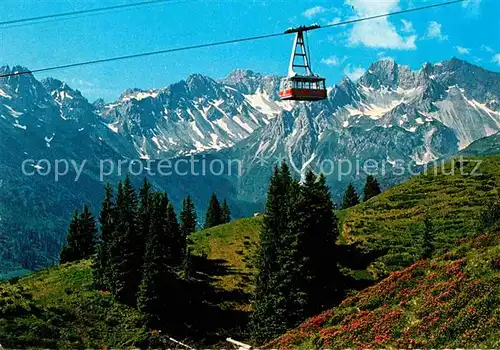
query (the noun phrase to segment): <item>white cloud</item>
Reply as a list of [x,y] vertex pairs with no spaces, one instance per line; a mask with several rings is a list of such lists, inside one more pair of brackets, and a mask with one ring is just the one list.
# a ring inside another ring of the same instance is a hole
[[327,58],[323,58],[320,62],[330,66],[338,66],[340,63],[340,61],[338,57],[336,56],[331,56]]
[[390,56],[388,56],[387,57],[386,52],[382,51],[377,53],[377,58],[378,56],[379,60],[390,60],[394,61],[394,58]]
[[401,21],[403,25],[401,31],[405,33],[414,33],[415,31],[413,25],[414,24],[410,21],[402,19]]
[[492,61],[493,62],[498,64],[499,66],[500,64],[500,54],[497,54],[493,56]]
[[482,0],[467,0],[462,3],[462,7],[466,9],[469,13],[471,15],[476,16],[479,14],[479,10],[480,6]]
[[89,81],[87,81],[80,79],[71,78],[71,80],[70,80],[72,85],[80,87],[91,87],[95,86],[95,84]]
[[336,17],[334,18],[326,24],[331,25],[336,24],[340,22],[341,22],[341,18],[340,17]]
[[[404,36],[398,33],[397,28],[385,17],[369,21],[356,23],[350,32],[348,43],[353,46],[360,45],[375,48],[395,49],[402,50],[412,50],[416,49],[415,43],[417,35],[410,35]],[[399,9],[399,0],[386,0],[382,1],[364,0],[346,0],[346,4],[351,5],[356,13],[356,18],[363,17],[372,16],[394,11]]]
[[441,41],[447,40],[448,36],[443,34],[442,31],[442,25],[439,23],[435,21],[431,21],[428,26],[425,38],[430,39],[437,39]]
[[459,54],[466,55],[470,54],[470,50],[471,49],[460,46],[455,46],[455,48]]
[[344,75],[345,74],[352,80],[358,80],[366,71],[367,70],[361,67],[354,67],[349,64],[345,67],[344,71]]
[[482,0],[467,0],[462,3],[462,7],[466,8],[469,7],[478,7],[480,4]]
[[481,50],[487,52],[492,53],[495,51],[492,48],[486,45],[481,45]]
[[304,11],[302,15],[307,18],[310,19],[314,17],[319,14],[326,12],[326,10],[324,7],[320,6],[316,6],[311,8],[310,8],[305,11]]
[[338,57],[334,55],[327,58],[323,58],[321,61],[321,63],[331,66],[337,66],[344,63],[348,58],[348,56],[344,56],[341,58]]

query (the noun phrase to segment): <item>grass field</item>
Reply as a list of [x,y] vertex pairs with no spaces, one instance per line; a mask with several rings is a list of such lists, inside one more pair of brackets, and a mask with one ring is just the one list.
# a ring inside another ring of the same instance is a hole
[[384,280],[352,297],[347,298],[338,306],[306,321],[302,324],[270,344],[266,348],[300,349],[383,348],[395,349],[410,348],[498,348],[500,344],[500,232],[493,232],[457,242],[456,248],[443,255],[432,260],[423,260],[401,271],[394,272]]
[[[344,269],[345,272],[357,278],[369,278],[377,280],[386,276],[390,273],[411,265],[420,258],[420,241],[424,215],[428,214],[432,221],[436,237],[437,254],[452,247],[457,239],[468,235],[478,223],[480,211],[486,207],[499,193],[498,186],[500,182],[500,156],[473,158],[481,161],[477,176],[462,175],[456,163],[449,163],[442,169],[431,170],[426,174],[419,175],[397,186],[366,202],[347,210],[337,211],[340,232],[339,243],[343,245],[356,244],[363,253],[368,254],[380,252],[379,256],[366,269],[360,270]],[[252,264],[252,258],[258,245],[258,233],[263,217],[240,219],[227,224],[198,232],[193,235],[195,254],[206,254],[207,258],[221,260],[233,273],[218,278],[218,286],[229,289],[242,288],[246,291],[251,291],[253,286],[248,284],[248,276],[255,271]],[[463,164],[464,173],[470,173],[476,165],[475,160]],[[454,175],[448,175],[452,165],[456,170]]]
[[191,235],[192,244],[194,254],[207,256],[209,259],[219,261],[227,268],[227,273],[221,276],[216,277],[217,280],[216,285],[227,290],[242,290],[247,293],[253,291],[253,286],[252,277],[256,271],[254,264],[254,260],[258,247],[260,226],[263,218],[259,216],[258,217],[239,219],[227,224],[200,231]]
[[136,310],[118,303],[108,293],[104,293],[93,288],[90,265],[90,261],[83,261],[76,263],[57,266],[27,276],[18,280],[0,283],[0,344],[12,348],[100,348],[111,345],[122,348],[143,344],[149,337],[141,316]]
[[[500,155],[475,159],[481,162],[477,176],[460,174],[457,163],[448,164],[435,175],[434,168],[427,174],[417,176],[400,185],[395,187],[368,201],[348,210],[342,223],[342,241],[347,244],[358,243],[367,251],[387,249],[386,253],[370,265],[369,270],[375,279],[414,263],[420,256],[420,238],[423,226],[423,219],[426,214],[431,218],[434,229],[438,254],[454,245],[455,240],[473,231],[478,223],[480,212],[499,195],[500,173]],[[464,165],[464,173],[471,173],[476,165],[476,161],[470,161]],[[452,166],[456,167],[456,173],[450,176]]]

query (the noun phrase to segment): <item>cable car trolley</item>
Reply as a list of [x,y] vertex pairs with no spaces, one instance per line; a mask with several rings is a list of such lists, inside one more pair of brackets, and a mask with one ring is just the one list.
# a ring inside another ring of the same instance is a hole
[[[285,34],[296,33],[289,65],[288,76],[282,79],[280,85],[280,98],[283,100],[308,101],[319,101],[327,98],[327,94],[325,78],[319,76],[312,73],[310,59],[309,47],[306,42],[304,34],[306,31],[320,28],[319,24],[315,24],[310,26],[302,26],[295,28],[291,28],[285,31]],[[303,74],[299,74],[295,71],[296,67],[302,69]]]

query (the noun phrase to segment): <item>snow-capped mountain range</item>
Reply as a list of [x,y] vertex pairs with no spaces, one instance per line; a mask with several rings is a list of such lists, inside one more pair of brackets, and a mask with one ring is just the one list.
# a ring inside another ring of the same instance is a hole
[[[205,205],[211,191],[217,190],[231,201],[239,215],[251,214],[249,203],[262,203],[272,166],[279,160],[287,160],[298,175],[308,167],[321,171],[324,161],[361,160],[374,159],[392,166],[397,161],[411,162],[418,166],[455,153],[477,140],[500,131],[500,73],[491,72],[456,58],[436,64],[425,63],[417,72],[389,60],[376,61],[357,82],[346,78],[329,89],[328,98],[322,102],[310,103],[280,101],[278,95],[280,77],[263,75],[247,70],[236,69],[228,77],[217,80],[198,74],[161,89],[128,89],[115,101],[107,103],[100,99],[91,104],[79,91],[56,79],[49,78],[39,81],[30,74],[0,78],[0,239],[4,222],[15,222],[12,218],[41,215],[52,223],[45,232],[58,230],[53,246],[60,244],[70,211],[84,201],[98,201],[102,191],[95,168],[86,168],[81,182],[54,183],[54,178],[35,178],[22,176],[20,164],[26,158],[93,160],[106,159],[160,159],[202,155],[225,160],[238,158],[243,164],[243,175],[188,180],[184,178],[156,179],[158,185],[171,193],[173,201],[179,201],[186,192],[199,196],[199,210]],[[362,178],[355,173],[339,180],[332,174],[328,179],[335,197],[339,196],[347,181],[362,182]],[[0,67],[0,75],[27,69],[19,66],[12,67]],[[386,180],[386,184],[398,183],[402,178]]]
[[[292,120],[293,127],[286,143],[293,147],[304,133],[304,128],[311,127],[317,143],[329,130],[343,133],[352,128],[361,128],[365,131],[373,131],[377,128],[395,128],[402,132],[422,134],[422,148],[415,149],[414,160],[423,164],[448,152],[428,146],[440,131],[451,131],[458,140],[457,148],[463,148],[475,140],[492,134],[500,130],[500,90],[499,73],[490,72],[458,59],[453,59],[433,65],[427,63],[418,71],[413,71],[390,60],[375,62],[356,83],[346,78],[329,90],[328,100],[318,103],[283,102],[278,99],[279,76],[261,76],[249,70],[235,70],[226,78],[217,81],[198,74],[191,75],[185,80],[157,90],[128,89],[116,101],[109,103],[99,100],[91,104],[80,93],[59,80],[49,78],[39,82],[31,74],[0,79],[0,113],[2,119],[10,122],[12,127],[25,130],[32,124],[32,128],[41,128],[38,122],[43,121],[48,130],[44,137],[48,148],[59,127],[66,128],[65,121],[73,121],[81,128],[98,129],[99,136],[110,136],[102,130],[103,125],[117,136],[105,141],[113,146],[119,140],[119,153],[140,158],[163,158],[231,148],[251,135],[268,135],[274,126],[269,123],[286,123],[287,118]],[[6,73],[27,69],[22,67],[1,67],[0,72]],[[275,146],[271,141],[268,146],[257,147],[261,153]],[[123,144],[127,144],[127,151],[123,153]]]

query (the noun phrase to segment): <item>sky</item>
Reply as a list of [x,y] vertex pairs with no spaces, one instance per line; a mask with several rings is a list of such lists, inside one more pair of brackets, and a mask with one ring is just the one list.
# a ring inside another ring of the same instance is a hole
[[[368,16],[436,3],[444,0],[174,0],[170,2],[76,17],[71,19],[46,20],[30,25],[0,25],[0,65],[19,65],[33,69],[97,59],[281,32],[292,26],[316,23],[324,25],[354,18]],[[374,61],[391,57],[397,62],[418,70],[425,62],[433,63],[457,57],[493,71],[500,71],[500,0],[470,0],[464,3],[349,25],[317,30],[308,34],[313,72],[325,76],[330,87],[346,76],[356,80]],[[260,40],[161,55],[59,70],[34,75],[39,79],[50,76],[64,81],[73,88],[80,90],[91,102],[98,98],[113,102],[125,89],[135,87],[143,89],[160,88],[186,78],[192,73],[200,73],[216,79],[226,76],[234,69],[243,68],[266,74],[286,75],[293,39],[292,35]],[[64,0],[2,0],[0,4],[0,22],[22,18],[101,7],[140,1]]]

